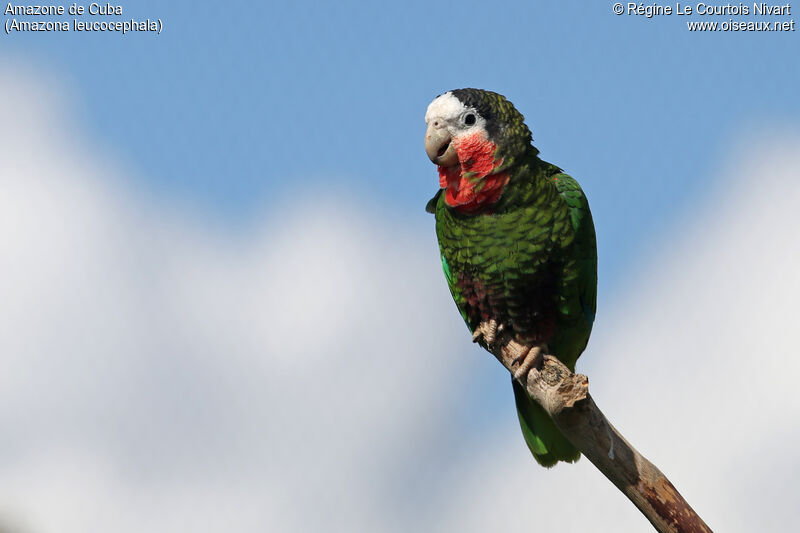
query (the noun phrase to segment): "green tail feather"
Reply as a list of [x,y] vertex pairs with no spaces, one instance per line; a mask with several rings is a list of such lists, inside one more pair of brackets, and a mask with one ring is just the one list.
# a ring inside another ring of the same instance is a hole
[[513,388],[518,414],[523,435],[527,444],[537,463],[545,467],[553,467],[558,461],[575,462],[580,457],[580,453],[561,433],[541,406],[529,397],[521,385],[512,379]]

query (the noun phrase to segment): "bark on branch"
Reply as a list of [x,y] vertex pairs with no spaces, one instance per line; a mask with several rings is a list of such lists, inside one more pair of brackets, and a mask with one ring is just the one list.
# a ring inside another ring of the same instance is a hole
[[[711,529],[702,520],[659,469],[640,454],[611,424],[596,405],[588,391],[588,377],[573,373],[555,357],[544,355],[526,376],[521,376],[519,381],[529,395],[545,409],[568,440],[584,455],[618,488],[626,495],[660,533],[710,533]],[[513,375],[518,365],[514,362],[527,348],[501,333],[489,349]]]

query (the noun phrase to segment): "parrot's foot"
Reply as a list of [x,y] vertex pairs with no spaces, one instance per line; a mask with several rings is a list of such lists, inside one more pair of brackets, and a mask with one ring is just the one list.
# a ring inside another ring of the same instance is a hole
[[473,342],[478,343],[482,338],[487,346],[492,346],[496,340],[498,333],[502,332],[503,328],[503,324],[498,324],[496,320],[492,319],[488,321],[482,321],[473,333],[472,338]]
[[517,380],[527,375],[531,368],[541,359],[546,348],[542,345],[535,345],[535,346],[527,348],[514,358],[512,362],[512,368],[515,364],[520,366],[514,371],[514,379]]

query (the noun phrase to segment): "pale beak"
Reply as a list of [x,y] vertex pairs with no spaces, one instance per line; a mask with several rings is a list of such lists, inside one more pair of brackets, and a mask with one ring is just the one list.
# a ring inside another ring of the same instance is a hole
[[459,163],[458,155],[454,146],[453,147],[452,139],[446,128],[433,121],[427,128],[425,140],[425,146],[426,152],[430,160],[439,166],[446,167],[450,167]]

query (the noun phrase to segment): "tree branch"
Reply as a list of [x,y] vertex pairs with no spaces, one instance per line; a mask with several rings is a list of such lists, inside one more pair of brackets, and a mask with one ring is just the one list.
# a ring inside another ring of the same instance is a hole
[[[620,490],[625,494],[653,525],[657,531],[664,533],[711,533],[710,529],[696,513],[659,469],[645,458],[619,434],[596,405],[588,391],[588,377],[573,373],[554,356],[546,355],[519,381],[528,394],[544,408],[568,440],[582,453]],[[503,332],[488,348],[512,374],[517,368],[515,360],[527,348]]]

